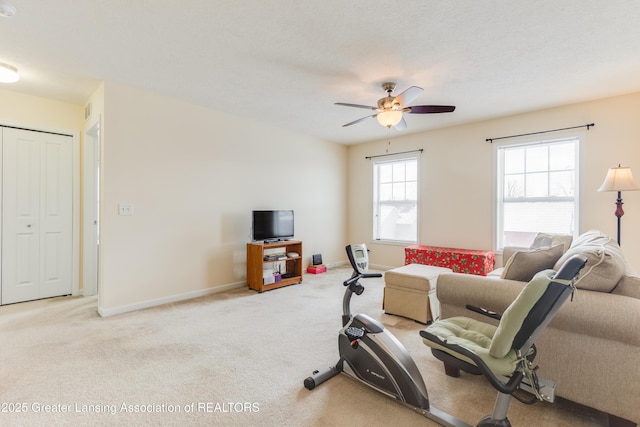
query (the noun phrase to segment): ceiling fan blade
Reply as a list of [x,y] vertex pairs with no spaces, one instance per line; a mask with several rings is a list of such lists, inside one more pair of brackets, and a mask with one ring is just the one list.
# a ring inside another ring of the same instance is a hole
[[345,106],[350,107],[361,108],[373,110],[377,110],[377,107],[373,107],[359,104],[343,103],[337,102],[339,103],[335,103],[335,105]]
[[397,101],[401,107],[405,106],[411,102],[423,92],[422,88],[416,86],[412,86],[407,89],[395,97],[394,103]]
[[403,130],[407,128],[407,125],[405,120],[404,117],[403,117],[398,124],[397,124],[393,127],[397,130]]
[[414,114],[425,114],[442,113],[453,112],[456,108],[455,106],[435,105],[421,105],[408,107],[403,110]]
[[345,127],[353,125],[363,121],[374,117],[378,115],[376,114],[368,116],[356,120],[343,125],[342,127]]

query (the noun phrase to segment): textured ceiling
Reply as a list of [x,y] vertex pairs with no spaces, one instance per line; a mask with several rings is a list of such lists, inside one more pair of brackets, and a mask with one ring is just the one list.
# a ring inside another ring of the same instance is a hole
[[408,133],[640,90],[640,3],[636,0],[534,0],[524,1],[480,0],[348,1],[254,0],[90,0],[7,0],[18,9],[14,18],[0,18],[0,60],[20,68],[21,81],[5,88],[83,105],[102,79],[121,82],[323,139],[348,144],[388,137],[388,131],[372,119],[343,129],[343,124],[371,114],[368,110],[335,106],[334,101],[371,105],[385,95],[379,85],[386,80],[397,81],[397,93],[414,84],[426,90],[410,104],[448,104],[458,106],[454,114],[406,115],[408,129],[396,132]]

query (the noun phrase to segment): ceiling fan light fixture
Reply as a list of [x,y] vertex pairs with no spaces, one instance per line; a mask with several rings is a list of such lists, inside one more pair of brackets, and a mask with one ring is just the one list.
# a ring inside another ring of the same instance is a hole
[[395,83],[391,82],[383,82],[382,87],[388,95],[377,101],[377,107],[359,104],[345,103],[334,103],[337,105],[373,110],[378,112],[345,124],[343,127],[347,127],[371,118],[375,117],[380,124],[388,128],[394,127],[398,130],[406,129],[407,124],[403,118],[403,113],[406,112],[413,114],[423,114],[446,113],[451,112],[455,110],[455,106],[435,105],[407,105],[419,95],[424,89],[413,85],[395,97],[391,95],[395,87]]
[[19,76],[17,68],[5,63],[0,63],[0,83],[13,83],[19,81]]
[[401,121],[403,116],[402,111],[396,110],[388,110],[377,114],[376,118],[381,125],[389,128],[395,126]]
[[12,18],[16,13],[16,8],[11,4],[2,0],[0,0],[0,17]]

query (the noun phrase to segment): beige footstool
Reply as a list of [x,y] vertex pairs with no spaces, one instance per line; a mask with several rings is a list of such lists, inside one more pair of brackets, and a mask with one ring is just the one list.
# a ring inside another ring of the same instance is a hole
[[403,316],[425,324],[438,318],[440,311],[436,293],[437,279],[440,274],[452,272],[449,268],[438,267],[419,264],[409,264],[402,267],[392,269],[385,272],[384,277],[385,283],[383,305],[383,310],[387,313]]

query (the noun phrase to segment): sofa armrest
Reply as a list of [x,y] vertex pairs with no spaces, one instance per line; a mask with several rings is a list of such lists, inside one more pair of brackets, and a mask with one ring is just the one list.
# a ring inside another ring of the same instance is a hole
[[[640,347],[640,308],[640,300],[630,297],[608,293],[577,289],[573,299],[566,302],[549,325],[554,328],[588,336],[621,342]],[[466,309],[466,305],[471,305],[502,314],[527,283],[490,277],[475,276],[458,273],[447,273],[439,276],[437,284],[437,294],[441,307],[441,318],[462,315],[495,324],[495,321]]]
[[471,315],[471,311],[465,309],[466,305],[471,305],[498,313],[503,313],[527,283],[502,279],[498,277],[469,275],[460,273],[446,273],[439,276],[437,284],[437,296],[442,308],[449,307],[455,307],[460,309],[450,313],[442,311],[442,317],[451,317],[455,315],[461,315],[461,310],[468,312],[469,317],[473,317],[479,320],[487,320],[475,314]]

